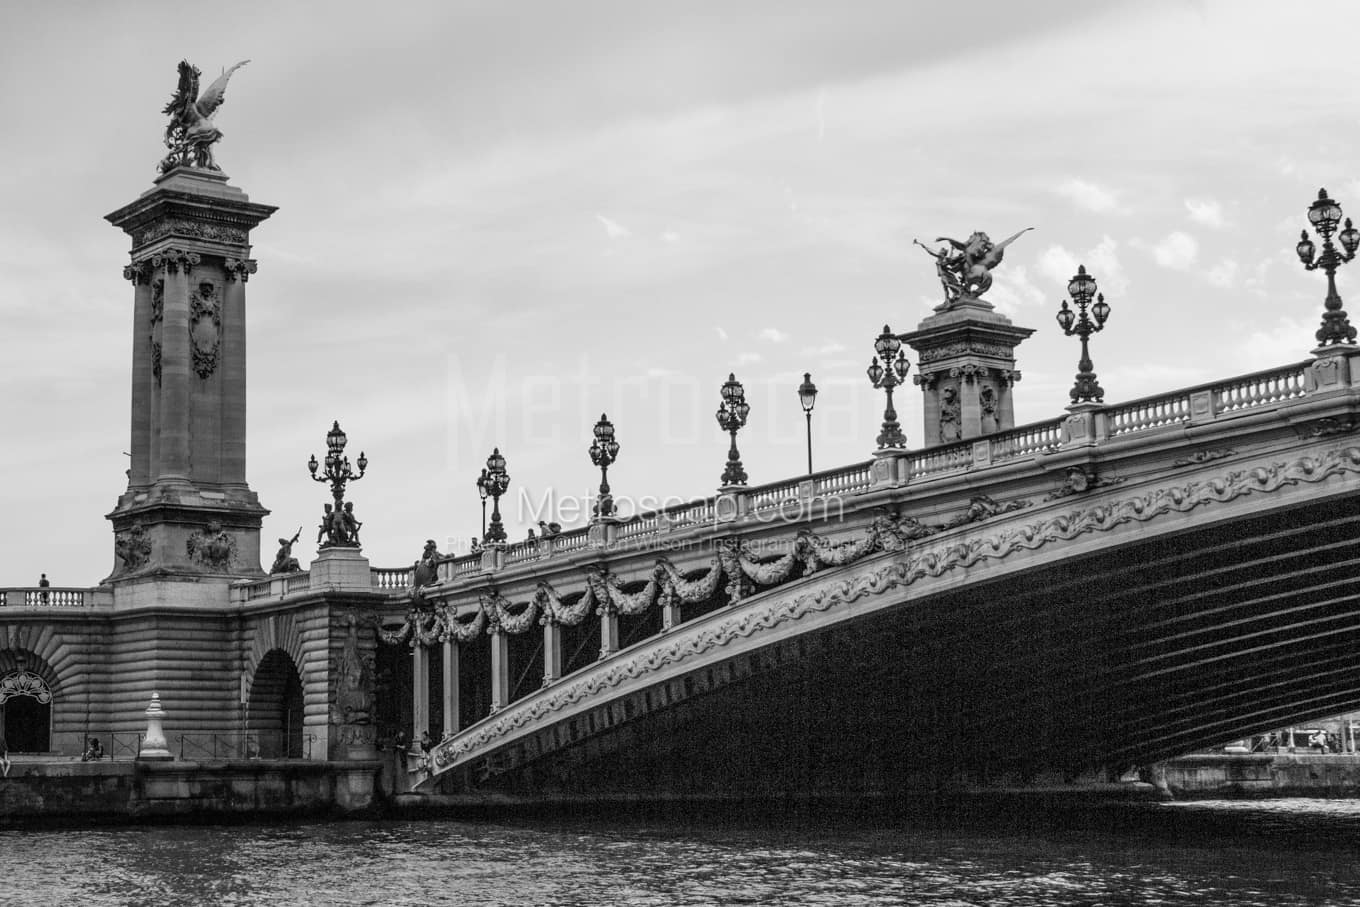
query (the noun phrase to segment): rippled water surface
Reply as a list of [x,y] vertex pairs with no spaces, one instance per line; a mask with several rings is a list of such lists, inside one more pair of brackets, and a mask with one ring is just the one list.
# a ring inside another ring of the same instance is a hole
[[697,822],[590,819],[484,824],[438,820],[214,826],[145,826],[0,832],[0,904],[90,906],[101,905],[294,904],[609,905],[1079,905],[1102,904],[1360,905],[1360,801],[1279,800],[1266,802],[1104,806],[1082,810],[947,811],[870,828],[851,821],[706,820]]

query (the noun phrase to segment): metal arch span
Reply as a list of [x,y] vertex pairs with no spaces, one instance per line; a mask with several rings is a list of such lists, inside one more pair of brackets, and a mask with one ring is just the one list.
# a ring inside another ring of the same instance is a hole
[[[1360,616],[1345,586],[1360,575],[1347,546],[1360,534],[1353,496],[1360,483],[1360,447],[1314,445],[1283,458],[1259,458],[1226,470],[1219,463],[1181,474],[1172,485],[1110,488],[1075,503],[1070,499],[948,534],[901,554],[882,555],[764,593],[630,648],[530,695],[436,747],[420,784],[467,792],[512,786],[524,794],[563,782],[552,766],[569,763],[580,780],[630,746],[667,760],[664,740],[728,737],[768,762],[794,742],[845,759],[836,741],[859,740],[899,779],[907,773],[1030,771],[1045,764],[1084,767],[1133,764],[1306,716],[1333,713],[1360,699],[1342,657],[1360,641]],[[733,724],[735,716],[762,729],[760,739]],[[880,769],[873,785],[892,786]]]

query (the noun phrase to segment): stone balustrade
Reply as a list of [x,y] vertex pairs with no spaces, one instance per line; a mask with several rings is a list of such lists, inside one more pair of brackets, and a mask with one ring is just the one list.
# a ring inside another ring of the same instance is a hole
[[12,587],[0,589],[0,607],[11,608],[52,609],[62,609],[96,607],[104,603],[96,590],[85,588],[61,587]]

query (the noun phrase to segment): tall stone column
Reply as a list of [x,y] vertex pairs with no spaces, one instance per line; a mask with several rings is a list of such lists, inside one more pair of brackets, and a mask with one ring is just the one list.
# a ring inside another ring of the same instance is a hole
[[544,663],[544,672],[543,685],[546,686],[560,679],[562,670],[562,647],[561,640],[562,634],[560,625],[554,619],[547,619],[543,626]]
[[460,720],[459,707],[459,658],[460,654],[456,640],[448,639],[443,644],[443,670],[442,711],[444,736],[458,733]]
[[1014,348],[1034,330],[1016,326],[983,300],[965,296],[943,307],[920,323],[917,330],[899,336],[918,353],[918,368],[912,380],[921,387],[924,397],[923,446],[928,447],[960,441],[1014,428],[1013,384],[1021,378],[1014,359]]
[[164,250],[151,258],[152,266],[164,282],[159,390],[160,404],[160,419],[156,429],[160,438],[159,461],[156,465],[156,483],[163,485],[187,484],[189,480],[191,343],[189,311],[189,272],[199,261],[198,254],[174,248]]
[[[134,286],[129,483],[109,517],[114,529],[114,566],[107,580],[114,588],[114,609],[135,608],[170,600],[182,606],[226,606],[230,581],[261,574],[259,532],[266,511],[246,482],[246,366],[245,283],[257,267],[250,256],[249,232],[277,209],[253,203],[220,172],[179,166],[158,178],[152,189],[106,218],[132,238],[131,263],[123,270]],[[184,588],[170,593],[165,587],[178,583]]]
[[600,658],[605,658],[619,650],[619,619],[617,611],[612,608],[606,608],[601,616],[601,643]]
[[221,449],[221,483],[246,488],[246,327],[245,284],[257,268],[256,261],[229,259],[224,260],[225,283],[223,295],[221,372],[222,378]]
[[417,641],[412,650],[413,688],[413,718],[412,743],[414,746],[429,729],[429,657],[427,648]]
[[511,692],[510,685],[508,635],[498,627],[490,631],[491,651],[492,691],[491,712],[495,713],[509,704]]
[[151,481],[150,468],[151,408],[142,404],[148,398],[147,389],[153,385],[152,343],[153,339],[152,296],[153,292],[150,264],[145,262],[124,267],[124,277],[132,282],[134,289],[134,301],[132,351],[132,382],[130,425],[131,460],[128,472],[128,489],[147,487]]

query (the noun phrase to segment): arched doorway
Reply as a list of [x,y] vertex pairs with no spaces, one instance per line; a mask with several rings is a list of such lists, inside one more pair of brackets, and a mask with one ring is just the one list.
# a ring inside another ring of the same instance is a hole
[[303,691],[298,672],[291,657],[280,648],[267,653],[257,668],[247,707],[248,753],[257,754],[261,758],[304,758],[303,712]]
[[12,752],[48,752],[51,745],[51,711],[52,695],[47,683],[38,675],[21,668],[9,672],[0,678],[0,721],[8,749]]

